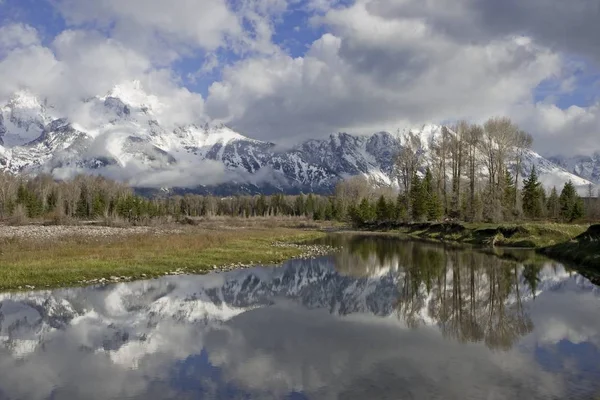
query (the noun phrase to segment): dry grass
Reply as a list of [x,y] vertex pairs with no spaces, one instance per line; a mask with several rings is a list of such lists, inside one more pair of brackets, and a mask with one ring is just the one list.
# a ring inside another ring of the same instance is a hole
[[341,223],[332,221],[315,221],[309,218],[303,217],[286,216],[268,217],[259,217],[243,218],[222,216],[210,217],[188,218],[182,222],[192,225],[197,225],[209,229],[235,229],[240,227],[267,228],[278,228],[282,227],[300,229],[319,229],[328,228],[341,225]]
[[176,270],[192,273],[201,273],[213,267],[235,263],[277,263],[300,254],[300,250],[292,248],[277,248],[272,246],[273,241],[300,241],[320,236],[318,232],[278,227],[274,228],[221,226],[186,227],[178,233],[157,230],[127,235],[100,236],[72,235],[32,239],[13,237],[0,239],[0,289],[14,289],[22,286],[51,287],[73,285],[83,280],[121,276],[136,278],[157,276]]

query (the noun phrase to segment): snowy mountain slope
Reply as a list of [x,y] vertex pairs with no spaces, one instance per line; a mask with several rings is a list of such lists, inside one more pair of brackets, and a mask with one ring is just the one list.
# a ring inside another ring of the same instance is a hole
[[0,144],[9,147],[23,145],[39,137],[43,130],[45,125],[52,121],[53,118],[44,105],[31,93],[27,91],[19,91],[12,96],[4,105],[0,105]]
[[[363,175],[385,185],[394,184],[394,157],[401,145],[399,138],[387,132],[379,132],[369,136],[355,136],[345,133],[333,134],[323,140],[309,140],[289,149],[281,149],[272,143],[250,139],[224,126],[192,121],[185,125],[174,125],[164,118],[164,111],[169,109],[157,97],[147,93],[138,81],[118,85],[106,94],[83,100],[69,119],[59,115],[55,108],[28,92],[18,92],[4,103],[0,101],[0,169],[16,172],[22,171],[51,173],[62,179],[81,173],[103,174],[111,178],[124,180],[139,188],[186,187],[193,191],[224,193],[246,192],[250,193],[284,191],[294,193],[302,191],[330,192],[340,180],[350,176]],[[528,152],[524,166],[526,173],[535,165],[543,183],[548,186],[560,186],[570,179],[577,185],[587,185],[588,181],[578,177],[533,152]],[[427,125],[413,131],[421,137],[426,153],[430,143],[441,135],[441,125]]]
[[527,176],[531,171],[532,167],[535,166],[536,170],[543,185],[548,188],[555,187],[560,191],[563,185],[570,180],[581,191],[591,183],[594,184],[590,180],[577,174],[570,172],[563,167],[543,157],[537,153],[531,150],[525,152],[523,163],[523,176]]
[[[523,157],[522,166],[519,179],[519,185],[521,185],[524,178],[528,176],[535,166],[539,180],[543,186],[549,189],[556,186],[559,190],[567,181],[571,180],[574,184],[581,191],[591,183],[589,180],[574,173],[567,171],[564,167],[553,162],[543,157],[532,150],[525,150]],[[431,156],[431,147],[433,143],[440,143],[442,136],[442,126],[438,125],[425,125],[420,129],[411,129],[410,131],[420,137],[422,149],[424,153],[425,163],[430,162]],[[484,165],[480,165],[479,175],[487,176],[487,171]],[[514,175],[516,171],[515,165],[508,166],[512,171]],[[479,153],[478,157],[480,160],[485,159],[483,155]],[[455,134],[450,130],[450,134]],[[449,174],[448,178],[451,178]]]
[[590,156],[582,156],[584,155],[569,157],[560,156],[560,155],[549,157],[548,159],[572,173],[595,183],[600,183],[600,153],[597,152]]

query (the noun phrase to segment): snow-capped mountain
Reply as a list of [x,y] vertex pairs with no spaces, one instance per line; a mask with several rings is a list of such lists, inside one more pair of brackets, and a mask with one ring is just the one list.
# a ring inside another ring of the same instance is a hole
[[[292,148],[282,149],[272,143],[250,139],[222,125],[209,124],[204,121],[191,121],[187,124],[173,124],[167,116],[173,111],[157,97],[146,92],[139,82],[135,81],[116,86],[106,94],[82,100],[74,109],[63,115],[47,102],[26,91],[18,92],[4,104],[0,102],[0,169],[16,172],[51,173],[58,178],[67,178],[79,173],[94,173],[125,181],[138,188],[179,187],[208,192],[270,192],[274,191],[297,192],[330,192],[338,181],[350,176],[363,175],[383,184],[395,183],[393,159],[401,144],[399,138],[387,132],[379,132],[369,136],[355,136],[345,133],[334,134],[323,140],[309,140]],[[527,155],[524,169],[527,173],[536,164],[541,181],[548,186],[561,185],[570,179],[580,186],[590,183],[531,151]],[[427,125],[413,132],[422,136],[424,144],[441,134],[441,126]]]
[[[519,185],[522,185],[523,179],[529,175],[534,166],[540,182],[548,189],[556,186],[559,190],[563,185],[570,180],[582,193],[584,188],[591,183],[588,179],[582,177],[575,173],[570,172],[561,166],[545,158],[531,149],[524,150],[519,181]],[[425,164],[431,163],[431,148],[433,143],[440,143],[442,140],[442,126],[436,125],[426,125],[419,129],[409,130],[420,138],[425,157]],[[480,165],[479,174],[483,176],[487,176],[485,165]],[[512,160],[509,169],[515,173],[516,168]],[[482,154],[477,155],[481,161],[486,157]],[[397,149],[401,144],[396,144]],[[454,132],[450,131],[451,135]]]
[[[413,277],[395,260],[390,260],[386,266],[380,262],[364,276],[342,273],[336,269],[333,257],[319,259],[290,261],[281,267],[256,268],[249,270],[235,271],[220,275],[168,277],[157,280],[118,284],[106,287],[94,287],[0,295],[0,349],[6,348],[19,357],[26,356],[64,330],[78,326],[95,327],[85,343],[93,351],[106,351],[115,361],[135,363],[135,354],[129,354],[132,346],[152,347],[152,337],[162,335],[160,327],[187,324],[203,329],[220,324],[246,312],[256,309],[270,307],[278,303],[294,302],[307,309],[320,310],[342,317],[358,314],[366,314],[384,318],[408,319],[412,325],[437,326],[444,329],[446,318],[454,318],[442,312],[442,299],[446,298],[441,286],[428,287],[425,281],[415,286]],[[536,290],[537,298],[544,293],[560,292],[591,293],[597,299],[600,295],[600,289],[582,276],[568,273],[562,266],[548,264],[539,271]],[[484,270],[478,270],[475,291],[478,305],[474,319],[489,322],[493,302],[490,290],[490,278]],[[516,310],[513,305],[533,302],[533,295],[520,268],[518,290],[503,299],[503,318]],[[445,283],[448,303],[452,301],[454,280],[453,272],[448,272]]]
[[24,145],[38,138],[43,131],[45,126],[52,121],[53,117],[49,114],[45,104],[41,103],[33,94],[27,91],[19,91],[12,96],[3,106],[0,106],[0,144],[9,147]]
[[596,152],[590,156],[579,155],[581,156],[565,157],[560,155],[549,157],[548,159],[572,173],[595,183],[600,183],[600,152]]

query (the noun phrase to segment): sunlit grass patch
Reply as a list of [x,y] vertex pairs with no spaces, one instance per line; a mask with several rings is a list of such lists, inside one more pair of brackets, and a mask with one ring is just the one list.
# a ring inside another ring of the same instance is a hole
[[156,277],[177,270],[187,273],[202,273],[212,269],[214,265],[219,266],[237,263],[278,263],[297,256],[303,251],[296,248],[275,247],[271,244],[276,241],[301,241],[319,237],[322,233],[285,228],[252,228],[221,230],[198,229],[186,229],[182,233],[154,234],[138,234],[116,237],[100,237],[68,236],[38,240],[19,238],[5,238],[0,240],[0,289],[14,289],[28,285],[38,288],[76,285],[83,280],[121,276],[136,278]]

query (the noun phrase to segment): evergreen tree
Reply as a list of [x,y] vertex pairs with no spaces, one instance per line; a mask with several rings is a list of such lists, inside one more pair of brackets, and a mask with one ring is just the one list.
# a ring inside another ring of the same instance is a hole
[[16,205],[22,205],[26,210],[28,218],[35,218],[40,216],[44,213],[43,203],[39,197],[32,191],[27,188],[24,184],[21,184],[17,191],[17,198]]
[[386,200],[384,196],[382,195],[381,195],[377,202],[376,207],[376,219],[378,223],[388,222],[388,205]]
[[305,201],[304,196],[305,195],[301,194],[300,195],[296,197],[294,204],[294,212],[296,216],[301,216],[305,214]]
[[345,213],[343,205],[343,203],[340,199],[335,196],[334,197],[330,197],[330,200],[332,208],[332,219],[338,221],[342,221],[345,217]]
[[415,221],[421,221],[426,216],[427,206],[427,198],[423,183],[420,177],[415,173],[412,180],[411,193],[410,192],[411,203],[412,219]]
[[266,198],[264,194],[261,194],[258,199],[256,205],[257,216],[264,216],[266,215],[268,211],[268,207]]
[[546,191],[544,187],[540,185],[539,192],[539,205],[541,212],[540,216],[542,217],[546,217],[547,215],[547,206],[546,208],[547,200],[547,196],[548,198]]
[[88,191],[87,186],[83,185],[81,188],[80,197],[77,203],[76,210],[76,216],[80,218],[88,218],[89,216],[88,193]]
[[510,172],[506,169],[504,180],[504,190],[502,202],[504,214],[504,219],[512,219],[516,214],[516,206],[515,202],[517,190],[514,180]]
[[434,187],[433,176],[429,167],[426,170],[425,176],[421,184],[420,193],[418,196],[421,202],[424,202],[423,212],[427,220],[439,220],[443,214],[443,204]]
[[427,219],[430,221],[436,221],[441,219],[443,215],[444,210],[443,209],[443,205],[441,200],[437,193],[433,193],[429,195],[427,207]]
[[361,219],[358,206],[355,204],[350,204],[348,208],[348,216],[353,225],[353,226],[360,227],[362,224],[362,219]]
[[583,199],[578,196],[577,197],[577,198],[574,205],[573,210],[571,217],[572,218],[570,222],[574,222],[573,221],[581,218],[584,217],[585,213],[585,209]]
[[541,201],[541,184],[538,180],[538,178],[534,165],[528,178],[523,182],[523,211],[526,217],[531,218],[538,218],[542,216]]
[[423,180],[423,189],[426,196],[428,196],[432,194],[434,190],[433,185],[433,177],[431,172],[431,168],[427,167],[424,179]]
[[313,219],[316,221],[323,220],[325,217],[325,211],[322,206],[318,205],[316,205],[313,214]]
[[396,213],[396,206],[395,202],[391,199],[390,198],[387,202],[387,209],[386,220],[390,222],[394,222],[397,220]]
[[96,193],[94,196],[92,207],[92,216],[94,217],[98,217],[103,215],[106,208],[106,200],[104,196],[100,193]]
[[363,198],[360,204],[358,209],[358,213],[360,220],[362,224],[366,224],[370,223],[374,221],[376,217],[375,211],[371,204],[367,198]]
[[306,200],[305,208],[305,212],[308,217],[310,217],[315,211],[316,206],[315,202],[315,198],[312,193],[309,193]]
[[405,195],[401,193],[401,194],[398,195],[397,200],[395,206],[395,219],[398,221],[406,221],[408,216],[408,212],[406,206],[407,200]]
[[559,198],[560,210],[560,216],[565,220],[571,222],[579,218],[583,217],[584,214],[583,201],[577,193],[574,185],[571,180],[565,184]]
[[17,191],[17,198],[16,200],[17,204],[27,205],[26,204],[29,199],[29,192],[23,183],[21,183],[18,188]]
[[548,217],[555,220],[559,218],[560,214],[560,208],[559,197],[555,186],[551,191],[550,195],[546,203],[547,213]]
[[283,210],[284,202],[283,195],[281,194],[275,194],[271,196],[270,201],[270,207],[273,215],[276,216],[281,214]]
[[335,201],[333,197],[329,197],[327,200],[327,204],[324,207],[324,219],[328,221],[330,221],[334,219],[335,211]]
[[525,264],[523,270],[522,275],[525,280],[529,286],[534,298],[536,297],[538,285],[540,281],[539,273],[540,275],[541,266],[532,263],[530,264]]
[[52,190],[48,195],[47,197],[46,204],[47,211],[52,211],[56,209],[58,205],[58,201],[59,201],[57,190]]

